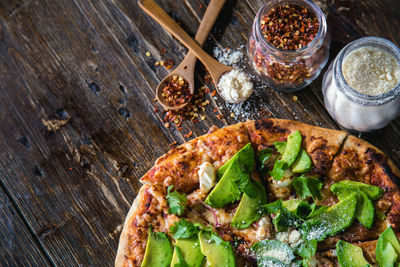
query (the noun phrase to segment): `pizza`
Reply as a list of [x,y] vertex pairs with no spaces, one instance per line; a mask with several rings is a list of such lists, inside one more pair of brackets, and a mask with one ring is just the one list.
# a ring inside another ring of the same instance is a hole
[[241,123],[220,129],[210,129],[210,132],[173,149],[157,160],[155,164],[141,179],[143,185],[127,215],[120,238],[115,265],[120,266],[320,266],[400,266],[400,215],[399,170],[378,148],[343,131],[322,128],[295,121],[276,119],[263,119]]

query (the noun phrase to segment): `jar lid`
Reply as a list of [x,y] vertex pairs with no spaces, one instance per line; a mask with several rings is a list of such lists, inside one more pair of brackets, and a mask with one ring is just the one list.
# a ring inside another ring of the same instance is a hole
[[343,62],[347,55],[353,51],[359,48],[364,47],[369,47],[378,48],[388,53],[393,56],[400,69],[400,50],[395,44],[388,40],[383,38],[372,36],[360,38],[346,45],[339,53],[335,60],[334,72],[335,78],[340,84],[339,89],[348,97],[353,101],[366,106],[376,106],[385,104],[391,101],[400,95],[400,79],[397,84],[397,85],[388,91],[384,93],[375,95],[370,95],[362,93],[356,90],[350,86],[344,77],[342,68]]

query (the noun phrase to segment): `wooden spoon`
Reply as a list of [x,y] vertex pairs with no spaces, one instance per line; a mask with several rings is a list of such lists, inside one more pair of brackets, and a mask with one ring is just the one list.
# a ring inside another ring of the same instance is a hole
[[[194,53],[189,50],[183,61],[158,84],[156,91],[156,97],[160,104],[166,109],[181,109],[189,103],[190,99],[188,99],[185,103],[177,105],[171,106],[168,103],[162,95],[162,91],[164,84],[171,80],[173,76],[180,76],[184,78],[188,83],[190,95],[194,95],[194,71],[197,58]],[[195,41],[200,45],[204,44],[217,18],[219,13],[223,6],[226,0],[211,0],[207,7],[206,11],[202,19],[195,37]]]
[[208,70],[211,76],[216,89],[219,93],[218,82],[222,75],[233,70],[234,68],[225,65],[219,62],[205,52],[179,25],[159,6],[152,0],[139,0],[138,3],[141,8],[164,28],[170,32],[173,35],[183,44],[194,53],[199,60],[203,63]]

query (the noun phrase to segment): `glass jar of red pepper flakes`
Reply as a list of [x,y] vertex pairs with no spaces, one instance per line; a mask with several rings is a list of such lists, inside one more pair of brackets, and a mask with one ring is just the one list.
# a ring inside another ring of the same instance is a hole
[[325,17],[321,9],[311,1],[307,0],[271,0],[259,10],[254,21],[252,30],[249,40],[247,49],[249,58],[255,69],[266,81],[269,86],[279,91],[290,92],[298,90],[303,88],[309,84],[317,77],[329,58],[329,52],[330,38],[327,31],[327,25]]

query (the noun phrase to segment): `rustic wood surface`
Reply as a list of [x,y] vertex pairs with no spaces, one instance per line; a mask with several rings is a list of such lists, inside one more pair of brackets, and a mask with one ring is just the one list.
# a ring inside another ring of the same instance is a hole
[[[172,142],[182,143],[201,134],[212,125],[222,126],[244,120],[268,116],[291,119],[330,128],[338,128],[324,108],[320,86],[322,75],[307,88],[294,94],[279,93],[265,87],[256,79],[257,91],[247,103],[234,109],[242,113],[231,117],[231,107],[210,96],[206,120],[199,123],[184,122],[180,132],[176,127],[164,128],[162,112],[153,112],[158,106],[153,102],[155,85],[168,73],[164,67],[154,67],[155,60],[170,59],[177,63],[183,58],[187,50],[141,11],[134,0],[63,0],[0,0],[0,203],[1,207],[0,232],[1,243],[0,265],[12,265],[109,266],[113,264],[123,220],[140,186],[138,180],[169,147]],[[400,4],[399,0],[359,1],[326,0],[317,2],[327,15],[328,26],[332,36],[331,59],[349,42],[361,36],[374,35],[385,37],[400,45]],[[265,0],[228,1],[205,47],[210,53],[215,46],[237,49],[246,42],[254,16]],[[159,0],[160,5],[167,11],[193,36],[207,4],[205,0]],[[396,119],[387,127],[377,132],[361,136],[382,149],[396,164],[400,166],[400,119]],[[197,74],[197,88],[203,84],[203,67],[198,63]],[[46,126],[49,121],[57,124],[55,129],[49,130]],[[194,135],[190,139],[183,136],[192,130]],[[145,57],[146,50],[151,53],[151,57]],[[212,112],[216,106],[220,107],[217,113]],[[216,118],[222,112],[223,120]],[[298,102],[292,101],[295,94]]]

